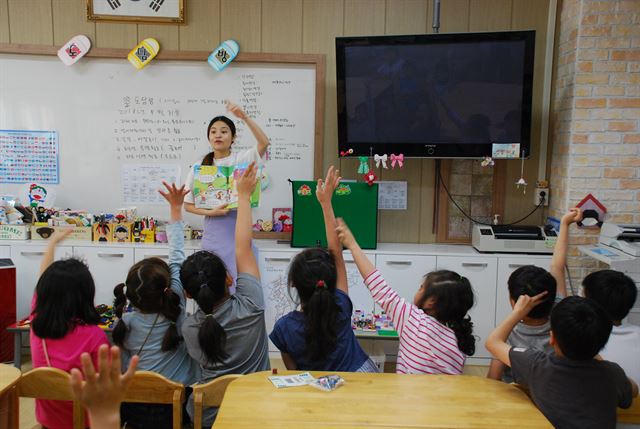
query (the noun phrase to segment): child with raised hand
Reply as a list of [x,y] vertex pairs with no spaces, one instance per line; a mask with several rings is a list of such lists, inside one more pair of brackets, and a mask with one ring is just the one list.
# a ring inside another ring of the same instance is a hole
[[565,298],[554,307],[550,315],[551,326],[550,341],[554,352],[550,354],[530,348],[510,346],[506,341],[513,327],[537,305],[544,300],[548,293],[544,292],[533,297],[521,295],[515,304],[512,313],[487,337],[486,348],[504,364],[511,367],[515,382],[527,387],[535,404],[553,425],[560,428],[593,429],[616,428],[616,407],[627,408],[631,406],[632,398],[638,394],[638,386],[626,376],[623,370],[617,364],[602,360],[597,354],[607,342],[612,328],[611,320],[603,308],[591,300],[575,296]]
[[[113,342],[122,349],[122,370],[127,367],[132,356],[138,355],[140,360],[138,365],[139,369],[156,372],[176,382],[188,385],[196,380],[198,367],[189,355],[180,335],[180,330],[185,318],[185,304],[186,300],[180,278],[180,267],[185,258],[182,216],[182,208],[176,208],[176,200],[182,205],[182,198],[188,192],[184,185],[179,188],[163,182],[167,192],[158,191],[170,204],[170,222],[167,226],[167,231],[169,246],[169,264],[159,258],[149,258],[141,260],[130,268],[125,282],[115,287],[115,312],[119,319],[112,334]],[[171,426],[172,406],[164,404],[133,404],[125,403],[122,407],[122,422],[138,428],[150,427],[157,428]],[[133,311],[125,312],[125,307],[130,305]]]
[[[195,300],[199,307],[195,313],[187,318],[182,329],[188,352],[199,364],[201,371],[197,383],[205,383],[217,377],[228,374],[245,374],[269,369],[268,343],[266,333],[264,316],[265,306],[257,262],[251,246],[252,230],[250,196],[257,183],[257,167],[253,162],[237,182],[238,199],[237,220],[235,226],[235,250],[238,273],[235,294],[231,295],[228,288],[232,285],[232,276],[219,256],[207,251],[200,251],[188,257],[182,266],[180,276],[187,294]],[[217,413],[217,408],[207,408],[203,414],[203,425],[210,428]],[[189,398],[187,410],[193,417],[193,398]],[[183,203],[177,198],[172,206],[178,211]]]
[[319,179],[317,183],[316,196],[322,208],[328,244],[328,250],[317,248],[305,250],[296,255],[290,266],[288,276],[288,286],[296,290],[300,302],[301,308],[282,317],[276,323],[269,337],[280,351],[287,369],[362,372],[378,372],[377,367],[361,348],[351,328],[352,303],[348,296],[346,269],[343,258],[342,249],[335,230],[336,222],[331,202],[332,196],[340,180],[339,172],[331,166],[328,170],[325,180]]
[[355,262],[373,298],[392,319],[399,335],[399,348],[396,372],[404,374],[426,373],[433,374],[462,374],[466,356],[475,353],[475,339],[472,333],[473,324],[467,314],[474,303],[474,296],[470,281],[454,272],[445,270],[433,271],[426,275],[415,296],[413,303],[407,302],[388,286],[382,275],[369,260],[342,219],[338,219],[337,233],[342,244],[351,251]]
[[82,371],[77,368],[72,368],[70,383],[74,396],[88,411],[92,429],[120,429],[120,406],[129,385],[133,378],[138,361],[137,355],[132,358],[125,373],[121,374],[121,366],[120,351],[118,347],[114,346],[110,348],[106,345],[101,345],[99,349],[98,366],[95,368],[88,353],[81,354]]
[[[53,262],[56,246],[71,232],[70,229],[64,232],[57,231],[49,238],[47,247],[41,263],[40,275],[32,301],[30,343],[33,367],[52,367],[67,371],[80,366],[82,354],[88,354],[92,362],[97,362],[99,346],[109,344],[105,332],[97,326],[101,319],[94,305],[95,285],[86,263],[73,258]],[[70,402],[43,400],[36,399],[36,419],[44,427],[54,429],[73,427],[73,410]]]

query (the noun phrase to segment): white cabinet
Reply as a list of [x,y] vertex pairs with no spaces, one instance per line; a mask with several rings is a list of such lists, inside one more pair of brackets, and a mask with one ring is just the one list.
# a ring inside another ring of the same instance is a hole
[[[372,313],[375,309],[375,304],[368,289],[365,285],[361,275],[350,253],[344,253],[345,264],[347,273],[347,279],[349,292],[349,296],[352,302],[354,311],[357,310],[361,310],[367,313]],[[367,253],[365,253],[369,259],[373,262],[375,261],[375,255]]]
[[[16,307],[18,320],[28,316],[30,312],[31,301],[40,273],[40,265],[46,249],[46,244],[40,245],[30,245],[14,244],[11,249],[11,257],[16,267]],[[57,246],[54,258],[57,260],[67,258],[72,256],[72,247],[68,246]]]
[[84,259],[88,265],[94,280],[96,291],[94,301],[96,305],[101,304],[112,305],[114,297],[113,292],[115,286],[125,281],[129,268],[133,265],[134,257],[134,248],[116,247],[74,246],[73,251],[74,256]]
[[0,258],[10,258],[11,256],[11,246],[0,245]]
[[508,280],[511,274],[518,268],[528,265],[534,265],[549,270],[551,261],[551,256],[529,256],[525,257],[519,256],[504,256],[499,258],[498,269],[496,303],[495,322],[496,326],[510,314],[512,310],[509,299],[508,284]]
[[496,303],[497,257],[457,256],[437,256],[437,270],[445,269],[453,271],[469,280],[474,291],[475,303],[469,314],[474,325],[473,331],[476,338],[476,351],[473,357],[486,358],[491,356],[484,346],[486,339],[494,327]]
[[393,255],[377,254],[375,264],[391,288],[395,290],[401,297],[412,303],[415,295],[423,281],[424,275],[436,269],[436,256],[426,255]]
[[[148,258],[155,257],[162,259],[168,263],[169,261],[169,247],[154,247],[152,248],[135,248],[134,257],[134,263],[137,263],[144,259]],[[194,253],[194,249],[184,249],[185,256],[187,257]]]

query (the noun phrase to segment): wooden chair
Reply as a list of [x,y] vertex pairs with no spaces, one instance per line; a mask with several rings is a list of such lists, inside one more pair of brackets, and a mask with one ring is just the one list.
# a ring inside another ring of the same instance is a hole
[[203,409],[206,407],[220,407],[223,398],[228,385],[233,381],[242,376],[242,375],[231,374],[219,377],[207,383],[193,385],[194,409],[194,429],[198,429],[202,428],[202,421]]
[[[73,429],[84,429],[84,411],[82,405],[74,399],[70,383],[70,374],[57,368],[45,367],[39,367],[31,370],[23,374],[17,384],[15,390],[15,395],[21,397],[50,400],[61,400],[73,402]],[[15,412],[13,427],[18,427],[17,421],[19,413]],[[16,399],[16,409],[17,407],[17,397]]]
[[635,397],[631,407],[626,409],[617,408],[617,422],[620,423],[640,425],[640,397]]
[[149,371],[137,371],[134,376],[132,381],[128,388],[124,398],[124,402],[137,403],[170,404],[173,410],[173,429],[182,429],[182,404],[184,400],[185,390],[183,385],[168,379],[157,373]]

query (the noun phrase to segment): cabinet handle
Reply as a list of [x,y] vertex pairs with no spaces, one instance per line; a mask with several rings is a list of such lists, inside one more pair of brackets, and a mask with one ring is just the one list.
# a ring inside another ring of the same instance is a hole
[[24,256],[39,256],[44,255],[44,252],[30,251],[21,251],[20,254]]
[[159,254],[157,255],[146,255],[145,254],[144,259],[156,257],[154,258],[167,259],[168,259],[168,255],[165,255]]
[[508,266],[510,268],[517,268],[515,269],[520,268],[526,266],[526,264],[519,264],[509,263]]
[[403,265],[408,266],[412,265],[412,261],[404,261],[400,260],[396,261],[390,260],[391,261],[386,261],[384,262],[388,265]]
[[112,258],[110,257],[117,258],[122,258],[125,256],[124,253],[98,253],[97,256],[103,258]]
[[488,263],[479,263],[463,262],[461,265],[464,267],[488,267]]
[[291,260],[291,258],[279,257],[271,257],[269,258],[265,258],[265,261],[274,262],[290,262]]

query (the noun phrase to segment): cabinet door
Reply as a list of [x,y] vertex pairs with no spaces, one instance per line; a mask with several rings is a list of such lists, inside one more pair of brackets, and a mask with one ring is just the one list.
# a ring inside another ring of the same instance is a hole
[[[265,301],[265,319],[267,335],[272,332],[275,322],[284,315],[295,309],[296,306],[294,302],[297,298],[294,290],[289,291],[287,284],[287,275],[290,262],[297,252],[280,252],[260,251],[258,260]],[[278,350],[269,339],[269,351],[278,351]]]
[[[391,288],[395,290],[400,296],[412,303],[415,295],[423,281],[423,277],[436,268],[436,256],[418,255],[391,255],[377,254],[375,264]],[[381,310],[378,306],[375,311]]]
[[[361,310],[367,313],[373,313],[375,310],[375,304],[368,289],[365,285],[361,275],[350,253],[344,253],[345,264],[347,273],[347,279],[349,291],[349,296],[353,304],[353,310]],[[375,257],[375,255],[365,253],[372,262]]]
[[527,256],[511,256],[499,257],[498,266],[498,275],[496,301],[496,313],[495,322],[496,326],[510,314],[512,310],[510,303],[508,288],[508,280],[511,274],[517,269],[526,265],[534,265],[549,270],[551,260],[551,256],[543,257],[536,257],[529,255]]
[[[16,280],[17,284],[16,299],[16,307],[18,320],[28,316],[30,312],[31,301],[35,287],[39,278],[40,264],[46,248],[46,244],[41,245],[13,245],[11,249],[11,257],[16,267]],[[57,246],[54,259],[57,260],[67,258],[72,256],[72,247],[68,246]]]
[[473,357],[482,358],[487,358],[491,356],[483,345],[494,326],[495,319],[496,301],[497,261],[497,257],[461,257],[437,256],[437,270],[445,269],[453,271],[469,279],[475,295],[475,303],[469,314],[474,325],[473,330],[476,340],[476,351]]
[[[144,259],[153,257],[157,257],[163,260],[168,263],[169,253],[169,247],[160,247],[156,248],[155,247],[151,248],[134,248],[134,263],[138,263],[140,261]],[[194,253],[194,249],[185,249],[184,252],[186,257],[187,257]]]
[[129,268],[133,265],[134,257],[134,251],[132,248],[112,247],[90,247],[74,246],[73,251],[74,255],[85,260],[88,265],[94,280],[96,291],[94,301],[96,305],[101,304],[112,305],[114,297],[113,290],[116,285],[125,281]]
[[0,248],[0,258],[10,258],[11,256],[11,246],[7,245],[1,245]]

